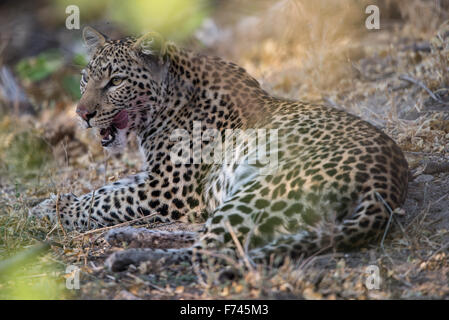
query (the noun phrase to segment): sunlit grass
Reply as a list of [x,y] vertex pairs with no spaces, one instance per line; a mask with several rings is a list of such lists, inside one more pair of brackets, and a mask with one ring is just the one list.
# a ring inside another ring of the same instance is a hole
[[187,36],[191,35],[208,14],[211,5],[211,1],[201,0],[132,0],[126,1],[114,0],[110,1],[102,0],[97,1],[83,0],[53,0],[57,6],[61,19],[65,19],[65,8],[69,5],[77,5],[80,10],[80,15],[85,18],[94,20],[95,18],[102,17],[108,21],[119,24],[126,32],[136,34],[145,33],[149,31],[156,31],[171,39],[180,40]]
[[47,228],[45,222],[27,218],[27,206],[22,196],[13,194],[12,198],[16,197],[15,201],[8,201],[8,195],[2,192],[0,215],[0,299],[58,299],[70,297],[72,293],[65,288],[64,265],[55,261],[50,251],[50,247],[42,241],[45,237]]
[[172,0],[156,1],[134,0],[132,1],[113,1],[109,9],[109,15],[113,20],[119,22],[131,32],[143,32],[151,30],[157,31],[171,38],[180,39],[191,34],[201,23],[207,13],[206,1],[202,0]]
[[[22,261],[7,271],[2,273],[0,277],[0,299],[31,299],[35,300],[46,299],[59,299],[70,296],[70,292],[65,287],[64,269],[59,265],[50,260],[51,254],[41,256],[37,255],[25,261]],[[20,252],[15,254],[20,255]],[[23,251],[28,249],[21,249]]]

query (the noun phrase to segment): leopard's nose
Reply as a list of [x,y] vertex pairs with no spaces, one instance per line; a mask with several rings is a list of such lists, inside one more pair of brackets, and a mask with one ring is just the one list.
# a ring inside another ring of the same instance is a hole
[[89,112],[89,110],[83,105],[78,105],[76,111],[77,114],[86,121],[89,122],[90,119],[94,116],[95,116],[96,112],[97,111]]

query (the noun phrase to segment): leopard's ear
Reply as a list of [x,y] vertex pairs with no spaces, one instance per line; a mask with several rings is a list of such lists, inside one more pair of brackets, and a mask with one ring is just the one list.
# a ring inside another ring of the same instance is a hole
[[91,53],[95,52],[95,50],[104,45],[107,40],[106,36],[105,36],[91,27],[88,26],[83,29],[83,39],[84,41],[87,46],[89,53]]
[[166,52],[166,42],[164,38],[159,33],[155,32],[150,32],[137,39],[133,47],[137,52],[146,55],[151,56],[162,59]]

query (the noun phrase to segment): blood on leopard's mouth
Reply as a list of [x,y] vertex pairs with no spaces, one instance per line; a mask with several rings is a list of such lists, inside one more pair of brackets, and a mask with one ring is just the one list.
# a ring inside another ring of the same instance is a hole
[[102,137],[101,143],[103,147],[107,147],[108,146],[115,141],[116,137],[117,137],[118,129],[124,129],[127,127],[128,123],[128,114],[126,110],[122,110],[117,114],[113,118],[110,126],[106,128],[102,128],[100,131],[100,134]]

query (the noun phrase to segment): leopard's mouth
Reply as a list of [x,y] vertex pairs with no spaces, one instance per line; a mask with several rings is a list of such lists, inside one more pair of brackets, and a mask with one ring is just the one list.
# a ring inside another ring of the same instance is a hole
[[109,127],[100,129],[100,134],[102,138],[101,143],[103,147],[106,147],[112,144],[115,140],[117,136],[118,130],[124,129],[127,127],[128,123],[128,114],[126,110],[122,110],[114,116],[111,123]]
[[117,134],[117,130],[112,124],[110,127],[101,129],[100,132],[101,137],[102,135],[101,145],[104,147],[106,147],[110,145],[115,139]]

